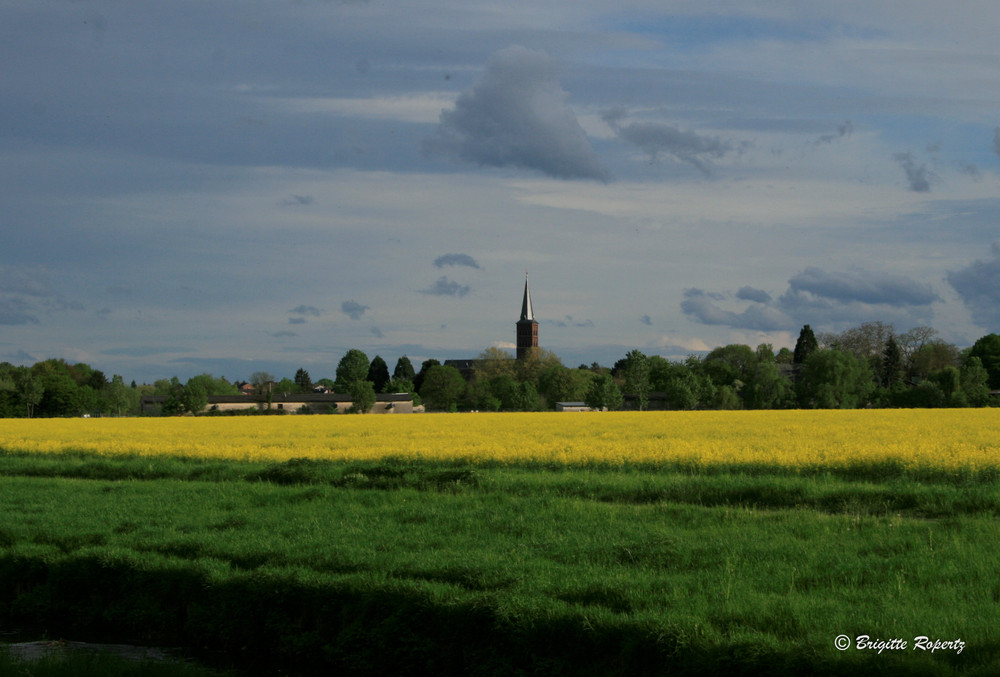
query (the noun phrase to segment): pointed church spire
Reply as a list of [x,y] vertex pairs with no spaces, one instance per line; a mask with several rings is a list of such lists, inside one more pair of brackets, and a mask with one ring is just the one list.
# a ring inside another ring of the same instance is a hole
[[528,274],[526,271],[525,280],[525,286],[520,321],[532,321],[534,320],[528,283]]
[[516,324],[516,335],[517,359],[527,359],[538,347],[538,323],[534,317],[530,296],[527,273],[526,271],[524,294],[520,319]]

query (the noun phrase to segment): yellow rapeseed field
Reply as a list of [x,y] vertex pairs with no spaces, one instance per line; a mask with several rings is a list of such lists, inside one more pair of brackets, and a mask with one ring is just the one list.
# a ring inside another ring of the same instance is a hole
[[241,460],[284,460],[295,458],[370,460],[391,457],[414,459],[611,465],[675,463],[699,465],[762,464],[799,468],[832,467],[892,461],[910,468],[978,470],[1000,466],[1000,410],[991,409],[950,410],[755,411],[450,414],[94,419],[0,419],[0,450],[48,453],[77,450],[107,455],[166,455]]

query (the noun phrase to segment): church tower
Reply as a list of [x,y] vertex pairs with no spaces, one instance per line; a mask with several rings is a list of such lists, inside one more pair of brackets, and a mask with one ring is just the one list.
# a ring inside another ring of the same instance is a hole
[[528,278],[526,273],[524,292],[520,319],[516,324],[516,356],[518,360],[525,359],[534,349],[538,348],[538,322],[534,319],[528,283]]

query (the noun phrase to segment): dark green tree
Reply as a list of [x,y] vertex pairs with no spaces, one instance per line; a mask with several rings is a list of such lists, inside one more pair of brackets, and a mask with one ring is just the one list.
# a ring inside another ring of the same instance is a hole
[[416,376],[412,363],[405,354],[398,359],[394,369],[392,377],[397,380],[413,381]]
[[793,398],[793,388],[790,381],[779,369],[775,362],[763,360],[758,362],[744,387],[743,392],[746,407],[753,409],[762,409],[783,408],[789,405]]
[[349,393],[351,385],[358,381],[367,380],[370,362],[367,356],[363,351],[356,349],[349,349],[340,360],[336,369],[336,388],[338,392]]
[[587,392],[585,399],[586,404],[593,409],[614,411],[621,408],[623,402],[623,398],[620,390],[609,373],[600,373],[592,382]]
[[456,368],[449,366],[434,365],[429,368],[424,377],[420,392],[421,397],[428,407],[435,410],[447,411],[454,410],[465,392],[466,383],[460,372]]
[[109,411],[115,416],[123,416],[128,409],[129,403],[129,391],[125,384],[122,376],[115,374],[107,388],[105,395]]
[[387,363],[381,356],[377,355],[371,361],[368,371],[366,380],[372,382],[374,388],[376,392],[383,392],[386,385],[390,379]]
[[988,374],[978,357],[968,357],[961,370],[961,386],[969,406],[978,407],[986,406],[989,402],[989,395]]
[[374,386],[371,381],[363,380],[354,382],[351,387],[350,393],[352,400],[352,404],[350,411],[354,413],[369,413],[376,402],[376,395]]
[[974,344],[968,354],[969,357],[976,357],[980,359],[982,366],[988,374],[988,384],[991,389],[1000,389],[1000,335],[992,333],[978,339]]
[[208,394],[204,386],[196,381],[190,380],[183,389],[181,396],[181,403],[184,410],[193,414],[201,413],[207,405],[208,401]]
[[25,408],[25,413],[28,418],[32,418],[35,414],[35,410],[43,398],[44,392],[44,385],[40,378],[36,377],[31,369],[24,367],[18,367],[14,374],[14,382],[18,393]]
[[650,387],[650,369],[649,358],[639,350],[632,350],[626,356],[622,370],[624,378],[624,394],[629,395],[635,398],[638,409],[643,412],[648,406]]
[[882,356],[880,374],[881,385],[889,390],[898,387],[902,382],[902,354],[898,344],[894,336],[890,334],[886,341]]
[[797,385],[799,402],[802,407],[832,409],[845,409],[861,407],[866,403],[875,386],[873,377],[867,361],[845,351],[829,349],[815,351],[807,359],[798,378]]
[[805,324],[800,331],[793,354],[793,364],[803,364],[809,356],[818,349],[818,342],[810,325]]
[[441,365],[439,360],[433,358],[426,360],[422,363],[420,371],[414,376],[414,385],[418,392],[421,391],[423,381],[427,373],[432,367]]
[[304,368],[300,368],[295,372],[294,381],[301,393],[308,393],[312,391],[313,387],[310,375]]

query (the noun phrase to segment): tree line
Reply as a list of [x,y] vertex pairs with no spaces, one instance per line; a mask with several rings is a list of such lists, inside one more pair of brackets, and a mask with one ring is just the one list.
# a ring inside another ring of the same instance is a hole
[[678,362],[632,350],[610,368],[595,363],[570,369],[553,352],[536,348],[522,361],[501,348],[486,348],[465,372],[434,359],[424,361],[418,371],[404,354],[391,372],[381,355],[370,359],[362,350],[349,349],[338,363],[333,377],[316,381],[301,367],[291,379],[257,371],[247,383],[204,374],[193,376],[185,384],[175,377],[141,385],[126,385],[121,375],[107,375],[83,363],[70,364],[60,359],[49,359],[29,367],[0,362],[0,417],[46,417],[96,415],[139,415],[142,396],[163,396],[163,414],[204,413],[210,396],[241,394],[241,386],[252,385],[250,401],[268,401],[278,397],[321,390],[351,395],[355,411],[369,411],[379,393],[408,393],[432,411],[532,411],[555,408],[557,402],[583,402],[596,409],[741,409],[895,407],[978,407],[993,404],[991,392],[1000,390],[1000,334],[988,334],[964,350],[939,338],[935,329],[921,326],[899,334],[888,323],[868,322],[840,333],[814,333],[809,324],[802,327],[794,349],[730,344]]

